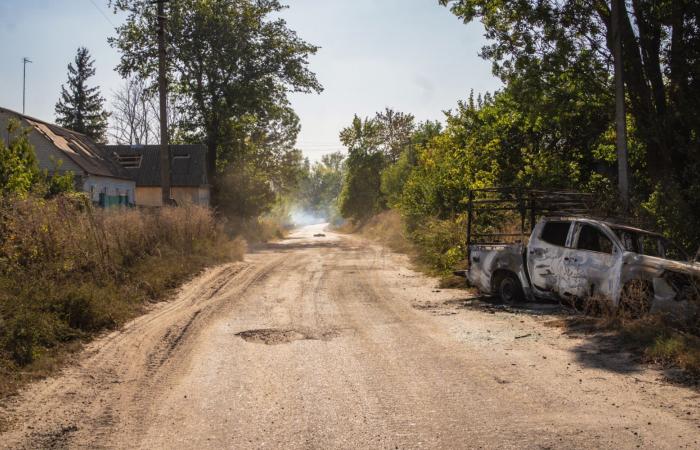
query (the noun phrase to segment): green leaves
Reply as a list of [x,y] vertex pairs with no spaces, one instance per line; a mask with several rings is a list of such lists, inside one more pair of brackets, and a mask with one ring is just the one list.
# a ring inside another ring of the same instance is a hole
[[61,85],[61,96],[55,108],[58,124],[64,127],[86,135],[101,143],[106,141],[106,132],[109,113],[103,107],[105,100],[101,95],[98,87],[89,88],[86,81],[95,75],[94,60],[90,57],[89,52],[85,47],[79,47],[74,62],[68,65],[68,87]]
[[7,133],[10,137],[8,146],[4,139],[0,139],[0,192],[3,194],[14,194],[20,196],[26,196],[40,180],[40,173],[37,160],[33,148],[28,140],[27,132],[20,129],[20,124],[16,121],[11,121],[8,128]]

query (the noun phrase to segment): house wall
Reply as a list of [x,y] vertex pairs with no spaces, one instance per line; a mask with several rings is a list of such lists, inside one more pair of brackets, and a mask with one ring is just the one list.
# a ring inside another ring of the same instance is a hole
[[[204,206],[209,206],[210,198],[209,191],[209,187],[171,187],[171,196],[181,205],[189,203]],[[160,187],[154,187],[150,186],[146,187],[141,186],[136,188],[136,205],[141,206],[147,206],[154,207],[162,205],[162,195]]]
[[116,178],[92,176],[89,176],[82,180],[82,188],[90,197],[93,203],[106,207],[120,205],[135,205],[136,189],[135,182]]

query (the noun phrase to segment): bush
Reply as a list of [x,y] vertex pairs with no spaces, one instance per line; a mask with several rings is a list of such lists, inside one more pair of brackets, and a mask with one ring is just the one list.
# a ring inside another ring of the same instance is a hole
[[187,277],[209,264],[240,259],[245,251],[243,240],[230,240],[209,209],[193,206],[147,210],[130,209],[94,210],[82,195],[61,196],[49,200],[32,197],[0,197],[0,362],[0,366],[28,366],[42,356],[66,343],[102,330],[117,327],[139,312],[144,301],[158,300]]

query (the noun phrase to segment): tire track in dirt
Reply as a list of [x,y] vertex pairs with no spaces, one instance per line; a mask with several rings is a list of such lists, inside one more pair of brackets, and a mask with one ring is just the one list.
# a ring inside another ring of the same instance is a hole
[[[341,236],[328,232],[319,240],[319,228],[306,228],[288,240],[271,245],[246,258],[248,262],[212,268],[182,288],[176,298],[88,346],[77,363],[58,376],[30,387],[2,411],[15,417],[16,428],[0,436],[0,447],[13,448],[456,448],[698,448],[698,392],[658,382],[654,370],[634,367],[631,372],[617,372],[605,367],[582,363],[577,352],[585,343],[546,326],[537,317],[463,308],[468,292],[437,290],[433,280],[408,269],[407,259],[355,237]],[[601,351],[590,343],[586,351]]]
[[87,346],[75,366],[67,368],[59,375],[31,386],[1,408],[0,412],[12,417],[13,428],[1,435],[0,448],[115,448],[124,446],[118,435],[127,436],[137,432],[143,427],[142,420],[155,404],[159,392],[158,385],[165,386],[168,380],[177,377],[178,367],[186,362],[187,356],[183,348],[208,318],[231,306],[249,286],[255,283],[285,257],[276,255],[266,264],[260,266],[243,263],[234,263],[209,269],[180,289],[174,300],[155,305],[152,311],[130,322],[120,330],[99,338]]

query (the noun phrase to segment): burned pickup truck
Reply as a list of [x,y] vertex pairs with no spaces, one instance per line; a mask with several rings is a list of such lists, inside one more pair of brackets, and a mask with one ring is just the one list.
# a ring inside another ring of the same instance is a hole
[[[548,193],[542,192],[509,194],[496,190],[485,190],[490,193],[497,193],[499,198],[477,199],[478,190],[470,196],[467,238],[468,254],[468,269],[462,272],[471,285],[488,294],[498,295],[506,302],[540,299],[579,300],[593,297],[607,301],[614,307],[623,307],[638,315],[654,309],[674,311],[686,311],[695,309],[700,298],[700,263],[689,260],[681,250],[659,234],[605,220],[595,219],[584,214],[591,209],[586,203],[587,195],[567,192]],[[516,211],[520,218],[520,233],[476,232],[472,227],[478,213],[502,214],[508,211]],[[529,237],[525,226],[528,219],[531,224]],[[509,237],[510,243],[498,242]]]

